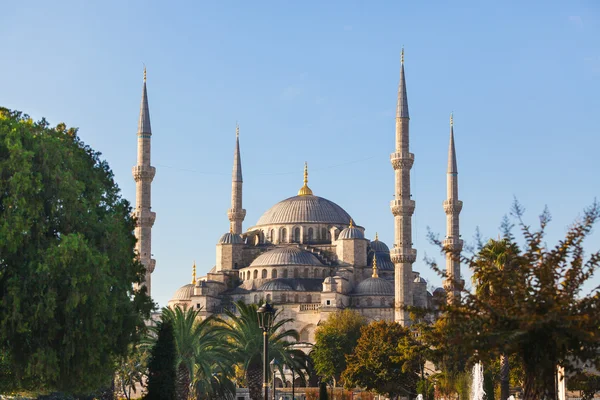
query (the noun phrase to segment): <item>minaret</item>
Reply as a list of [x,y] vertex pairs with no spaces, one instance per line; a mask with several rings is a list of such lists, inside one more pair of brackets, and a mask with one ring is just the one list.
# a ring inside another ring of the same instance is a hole
[[448,302],[460,298],[460,292],[462,285],[460,270],[460,260],[459,255],[464,243],[460,238],[459,229],[459,216],[464,202],[458,200],[458,175],[456,155],[453,128],[453,116],[451,113],[450,120],[450,138],[448,154],[447,185],[447,198],[443,203],[444,210],[447,218],[447,223],[446,238],[443,242],[443,245],[446,250],[446,270],[447,278],[444,283],[448,296]]
[[400,78],[397,103],[395,152],[391,154],[391,160],[395,173],[395,198],[391,203],[391,211],[394,216],[395,228],[395,235],[394,246],[390,253],[391,259],[395,266],[395,321],[404,326],[410,325],[409,312],[402,307],[412,305],[412,265],[416,259],[416,251],[412,246],[412,217],[415,207],[415,201],[411,199],[410,171],[414,162],[414,154],[409,152],[409,116],[404,67],[404,52],[402,48]]
[[239,143],[239,125],[236,125],[236,146],[234,154],[233,170],[232,175],[232,184],[231,207],[228,211],[228,216],[230,223],[230,233],[242,234],[242,223],[246,214],[246,210],[242,208],[242,184],[243,186],[242,171],[240,150]]
[[133,214],[136,219],[135,235],[137,239],[136,248],[137,253],[141,262],[146,268],[146,275],[144,284],[147,288],[148,295],[151,295],[151,275],[155,268],[155,261],[152,257],[151,248],[151,230],[155,220],[156,214],[151,211],[151,184],[155,175],[155,168],[151,166],[151,129],[146,84],[146,69],[144,68],[143,88],[137,136],[138,140],[137,165],[133,167],[132,173],[136,184],[136,205]]

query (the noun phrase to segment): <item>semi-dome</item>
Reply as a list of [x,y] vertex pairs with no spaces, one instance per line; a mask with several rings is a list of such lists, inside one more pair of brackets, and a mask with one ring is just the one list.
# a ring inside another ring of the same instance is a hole
[[371,277],[359,283],[354,292],[354,294],[359,295],[386,296],[394,296],[394,285],[390,282],[384,279],[377,277]]
[[230,232],[228,232],[221,236],[218,243],[221,244],[241,244],[244,242],[243,241],[242,237],[238,234]]
[[296,247],[279,247],[262,254],[255,259],[251,264],[250,267],[266,266],[278,266],[301,265],[323,266],[323,265],[316,256],[309,252],[300,249]]
[[284,200],[276,204],[264,213],[257,222],[256,226],[287,224],[312,223],[317,223],[339,225],[347,225],[352,217],[347,212],[338,205],[331,201],[324,198],[312,195],[298,195]]
[[354,226],[352,220],[350,220],[350,226],[346,228],[341,231],[338,237],[338,240],[349,239],[364,239],[364,235],[363,231]]
[[275,279],[265,283],[258,288],[259,291],[289,291],[293,290],[292,287],[280,279]]
[[172,300],[187,301],[191,300],[191,296],[193,295],[194,289],[194,285],[192,284],[186,284],[178,289],[175,293],[172,299]]

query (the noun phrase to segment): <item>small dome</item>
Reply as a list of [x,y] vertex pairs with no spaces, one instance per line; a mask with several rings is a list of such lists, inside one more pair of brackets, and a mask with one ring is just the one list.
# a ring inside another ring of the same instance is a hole
[[279,279],[275,279],[265,283],[258,288],[259,291],[289,291],[293,290],[292,287],[283,281]]
[[193,295],[194,289],[194,285],[192,284],[186,284],[178,289],[175,293],[172,299],[173,300],[181,300],[185,301],[187,300],[191,300],[191,296]]
[[260,255],[251,263],[250,267],[265,266],[277,266],[300,265],[324,266],[315,255],[307,251],[302,250],[296,247],[279,247]]
[[364,239],[364,233],[359,229],[351,225],[351,226],[342,230],[338,237],[338,240],[349,239]]
[[377,296],[381,295],[386,296],[394,296],[394,285],[390,282],[384,279],[380,278],[375,278],[371,277],[359,283],[354,292],[357,295],[370,295]]
[[446,295],[446,291],[443,287],[439,287],[435,289],[433,293],[433,296],[444,296]]
[[244,242],[243,241],[242,237],[238,234],[237,234],[229,232],[221,236],[219,240],[218,244],[241,244]]
[[427,281],[419,275],[414,279],[415,284],[416,283],[428,284],[427,283]]
[[[389,253],[390,251],[387,245],[383,242],[379,240],[378,239],[376,235],[376,239],[370,242],[370,246],[372,251],[377,252],[385,252]],[[379,255],[378,258],[379,260]]]

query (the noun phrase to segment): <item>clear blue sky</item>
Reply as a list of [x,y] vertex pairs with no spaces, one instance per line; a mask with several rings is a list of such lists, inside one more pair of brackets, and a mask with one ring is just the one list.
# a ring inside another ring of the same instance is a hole
[[[244,182],[245,229],[273,204],[296,193],[301,185],[304,160],[309,162],[310,186],[315,194],[335,201],[350,213],[371,239],[378,230],[381,240],[393,244],[393,218],[388,207],[395,189],[389,155],[394,149],[394,120],[400,49],[404,44],[411,125],[411,149],[416,159],[412,174],[413,196],[417,205],[414,221],[414,241],[419,253],[415,268],[436,286],[441,282],[421,260],[425,254],[442,259],[426,239],[427,227],[443,235],[449,113],[454,110],[461,199],[465,202],[461,217],[463,239],[471,239],[477,225],[486,237],[496,237],[500,221],[515,196],[527,207],[527,220],[533,224],[546,203],[554,216],[547,241],[554,244],[577,215],[599,195],[600,99],[600,4],[596,1],[409,2],[391,1],[223,1],[219,2],[83,1],[7,1],[1,8],[0,105],[80,128],[80,137],[107,158],[126,199],[135,202],[135,186],[130,169],[136,162],[136,133],[144,62],[148,69],[148,86],[153,136],[153,164],[157,169],[152,199],[157,218],[153,231],[153,252],[158,263],[153,278],[153,295],[164,306],[175,290],[190,280],[193,260],[203,275],[215,264],[215,243],[226,230],[236,120],[240,123]],[[600,234],[595,233],[587,249],[598,250]]]

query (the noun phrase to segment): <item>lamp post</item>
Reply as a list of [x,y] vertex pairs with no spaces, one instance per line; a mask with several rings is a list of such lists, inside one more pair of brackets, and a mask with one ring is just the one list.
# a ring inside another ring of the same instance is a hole
[[294,356],[292,353],[290,356],[292,360],[292,364],[290,367],[292,374],[292,400],[295,400],[295,378],[293,360],[294,360]]
[[264,346],[263,361],[263,375],[264,379],[263,383],[264,395],[264,400],[268,400],[268,384],[269,374],[268,341],[268,334],[272,326],[273,319],[275,312],[274,308],[269,304],[265,302],[257,311],[259,327],[263,330],[263,342]]
[[273,380],[273,387],[272,400],[276,400],[276,381],[275,383],[276,375],[276,369],[279,365],[279,363],[276,359],[272,359],[274,360],[270,362],[273,376],[272,382]]

